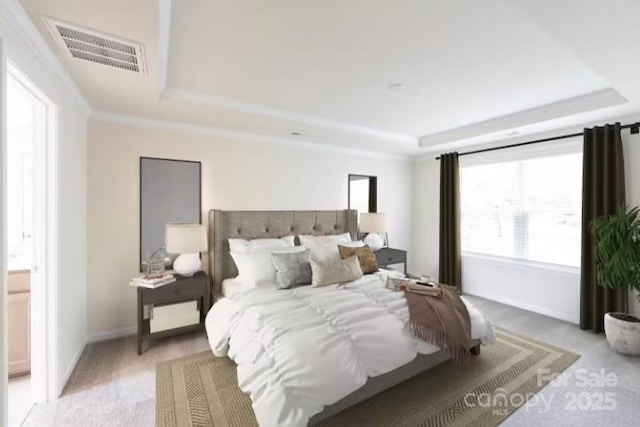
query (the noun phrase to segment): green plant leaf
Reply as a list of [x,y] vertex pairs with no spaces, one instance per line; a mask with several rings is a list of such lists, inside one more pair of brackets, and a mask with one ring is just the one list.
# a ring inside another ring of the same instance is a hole
[[597,277],[598,284],[606,288],[613,289],[627,286],[640,292],[640,207],[629,208],[623,204],[615,214],[595,218],[590,225],[595,239],[595,254]]

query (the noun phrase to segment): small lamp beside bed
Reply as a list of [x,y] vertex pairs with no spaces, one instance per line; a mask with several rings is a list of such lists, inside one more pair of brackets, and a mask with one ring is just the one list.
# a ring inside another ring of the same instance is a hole
[[180,255],[174,260],[173,267],[176,273],[186,277],[192,276],[201,269],[201,265],[200,252],[207,250],[207,229],[205,225],[193,223],[167,223],[165,232],[166,252]]
[[[360,213],[359,231],[362,233],[367,233],[364,239],[364,243],[368,245],[374,252],[388,245],[387,224],[387,216],[383,213]],[[384,239],[381,235],[384,234]]]

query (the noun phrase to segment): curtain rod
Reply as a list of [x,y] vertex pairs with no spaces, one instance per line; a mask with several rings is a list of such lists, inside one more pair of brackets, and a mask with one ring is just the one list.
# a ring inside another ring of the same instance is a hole
[[[584,135],[584,132],[580,132],[578,133],[568,134],[520,143],[516,143],[507,145],[489,148],[475,150],[461,153],[458,154],[458,156],[462,156],[505,149],[523,146],[552,141],[582,136]],[[635,123],[627,124],[621,126],[621,129],[626,129],[633,128],[631,133],[636,134],[640,132],[640,121]],[[434,159],[440,160],[441,156],[439,156]]]

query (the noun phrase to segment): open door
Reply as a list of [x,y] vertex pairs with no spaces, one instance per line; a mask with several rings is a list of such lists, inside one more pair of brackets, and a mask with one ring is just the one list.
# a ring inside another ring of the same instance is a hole
[[6,264],[3,268],[3,291],[5,331],[3,338],[4,359],[3,382],[8,380],[7,397],[8,426],[12,427],[21,425],[34,403],[43,403],[58,397],[55,352],[57,322],[55,317],[57,213],[56,199],[57,171],[57,107],[15,64],[5,59],[3,63],[4,112],[3,167],[4,202],[2,212],[4,225],[3,244]]

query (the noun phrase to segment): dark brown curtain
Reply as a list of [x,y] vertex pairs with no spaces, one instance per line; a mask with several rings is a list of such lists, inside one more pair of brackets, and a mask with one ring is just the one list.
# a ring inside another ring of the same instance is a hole
[[439,241],[439,282],[453,286],[461,291],[461,257],[460,234],[460,198],[458,153],[441,154],[440,163],[440,218]]
[[612,291],[597,285],[594,239],[590,223],[597,217],[615,213],[625,201],[625,178],[620,123],[584,130],[583,173],[581,283],[580,329],[592,329],[595,333],[603,332],[604,314],[611,311],[623,311],[626,306],[625,302],[627,297],[626,289]]

